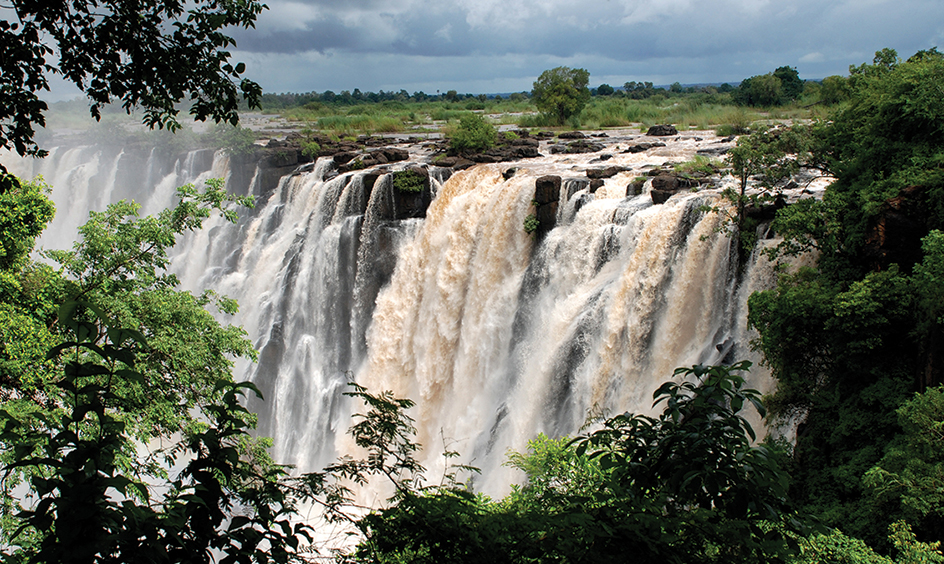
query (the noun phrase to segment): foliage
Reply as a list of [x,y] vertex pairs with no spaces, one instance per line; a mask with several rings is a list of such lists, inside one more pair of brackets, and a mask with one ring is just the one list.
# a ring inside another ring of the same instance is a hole
[[753,446],[754,432],[740,412],[748,404],[765,414],[758,391],[743,388],[744,379],[735,372],[749,369],[749,361],[727,366],[679,368],[676,377],[693,377],[696,381],[668,382],[655,392],[656,405],[666,405],[659,418],[625,414],[606,421],[603,428],[577,441],[577,453],[590,452],[607,474],[606,487],[616,499],[630,501],[625,508],[608,507],[625,517],[611,521],[607,511],[606,525],[614,539],[620,539],[618,553],[630,550],[644,561],[706,561],[730,558],[759,560],[789,553],[788,542],[776,528],[765,531],[760,522],[780,522],[790,514],[786,499],[787,476],[779,466],[775,453],[765,446]]
[[532,95],[535,104],[540,111],[553,116],[558,125],[562,125],[570,118],[579,114],[590,98],[590,93],[587,87],[589,79],[589,72],[584,69],[572,69],[568,67],[558,67],[544,71],[533,84]]
[[673,165],[674,171],[683,175],[700,174],[710,175],[716,173],[718,162],[708,157],[701,155],[696,155],[692,160]]
[[190,4],[155,0],[131,4],[115,0],[103,0],[96,3],[61,3],[51,5],[15,0],[12,4],[10,18],[0,21],[0,90],[4,91],[0,122],[0,147],[13,149],[21,155],[44,155],[33,139],[33,124],[44,126],[47,107],[38,94],[49,89],[48,74],[58,74],[81,89],[90,99],[92,117],[100,118],[103,106],[117,99],[129,113],[138,106],[144,109],[144,123],[152,127],[179,129],[177,102],[189,94],[192,104],[189,112],[197,119],[237,123],[239,95],[245,96],[251,105],[258,105],[262,90],[255,82],[240,78],[246,67],[241,63],[232,65],[228,49],[234,42],[220,30],[230,26],[251,27],[265,5],[255,1],[233,2],[202,1]]
[[312,159],[317,158],[321,150],[321,146],[317,142],[313,141],[310,141],[303,144],[301,151],[302,155]]
[[[776,290],[756,294],[750,298],[750,321],[760,332],[758,344],[779,383],[770,405],[778,415],[803,417],[794,452],[793,495],[806,510],[879,549],[888,551],[886,532],[889,522],[905,511],[873,473],[868,483],[862,477],[881,462],[887,447],[901,431],[895,411],[910,394],[944,382],[941,362],[942,338],[939,289],[944,281],[941,265],[944,245],[936,231],[944,227],[944,153],[938,140],[944,131],[944,103],[939,91],[944,58],[933,49],[902,62],[891,49],[878,52],[872,63],[853,68],[847,85],[849,100],[835,107],[828,119],[811,127],[810,163],[837,178],[820,201],[805,200],[779,211],[773,227],[786,238],[778,250],[791,255],[812,249],[819,253],[817,267],[783,279]],[[913,523],[919,537],[941,538],[935,524],[918,520]],[[882,495],[870,494],[867,484],[881,487]],[[900,464],[885,471],[901,473],[908,465]]]
[[804,88],[804,82],[799,78],[799,74],[795,68],[787,66],[783,66],[776,69],[772,75],[780,80],[782,95],[782,100],[789,101],[794,101],[798,99]]
[[944,562],[944,556],[941,555],[939,542],[928,543],[918,542],[910,527],[905,521],[897,521],[889,527],[889,538],[897,553],[897,558],[893,559],[879,554],[859,539],[851,538],[836,529],[827,534],[818,534],[800,540],[801,552],[793,561],[797,564],[818,564],[824,562],[840,564],[928,564]]
[[896,411],[903,433],[890,443],[882,459],[865,476],[865,484],[871,488],[870,492],[882,502],[890,504],[894,512],[909,522],[915,524],[931,538],[940,539],[944,536],[944,388],[936,387],[915,395]]
[[252,153],[255,148],[256,135],[252,130],[236,125],[222,123],[212,126],[206,135],[206,139],[210,146],[221,149],[231,155],[244,155]]
[[739,86],[733,97],[736,103],[743,105],[769,107],[780,104],[783,97],[783,89],[781,79],[776,76],[772,73],[745,78]]
[[476,113],[467,113],[462,116],[458,126],[449,137],[449,143],[451,148],[457,151],[466,151],[479,152],[495,146],[497,131],[494,126],[490,124],[484,116]]
[[[481,562],[622,562],[629,553],[639,562],[754,561],[777,559],[790,554],[788,538],[772,522],[795,528],[786,501],[786,476],[777,464],[777,456],[767,446],[752,446],[755,434],[740,412],[748,404],[763,411],[758,392],[743,388],[744,379],[733,372],[748,369],[749,362],[729,366],[678,368],[675,376],[695,381],[668,382],[655,393],[656,405],[665,405],[659,419],[627,413],[605,421],[601,429],[572,441],[542,437],[530,443],[528,454],[510,453],[509,464],[525,471],[528,482],[497,503],[455,486],[414,490],[398,488],[397,504],[366,516],[360,523],[367,539],[354,556],[359,562]],[[394,424],[387,429],[410,430]]]
[[820,96],[821,100],[824,104],[833,105],[848,100],[849,94],[848,78],[836,75],[828,76],[823,79],[820,91]]
[[4,337],[0,353],[0,438],[4,476],[0,528],[5,559],[20,562],[250,562],[287,562],[296,558],[300,542],[308,535],[307,526],[290,520],[300,503],[322,493],[323,476],[314,475],[288,480],[285,469],[271,463],[260,444],[248,434],[255,419],[241,404],[240,397],[253,386],[232,382],[230,356],[255,356],[241,329],[223,326],[204,308],[214,302],[224,314],[235,311],[234,302],[208,294],[198,297],[175,290],[176,278],[166,272],[169,250],[178,234],[197,228],[215,211],[234,221],[231,200],[250,205],[251,200],[228,197],[219,181],[211,181],[202,193],[192,186],[180,188],[181,203],[155,217],[137,218],[137,205],[121,202],[91,216],[73,250],[45,253],[62,266],[58,272],[29,260],[26,254],[53,212],[41,184],[24,183],[0,197],[0,216],[23,219],[0,225],[0,237],[22,237],[23,245],[0,270],[0,329]]
[[[0,408],[0,440],[15,447],[4,472],[26,469],[29,473],[28,496],[19,495],[28,505],[14,516],[19,527],[5,545],[6,556],[19,561],[42,562],[209,562],[220,554],[222,562],[255,561],[289,562],[308,526],[289,521],[299,499],[292,490],[278,483],[285,471],[265,461],[251,458],[248,412],[238,402],[243,389],[254,387],[221,379],[216,382],[216,393],[200,408],[208,423],[198,430],[184,432],[184,441],[169,449],[147,453],[139,460],[137,447],[121,415],[126,409],[120,382],[146,380],[136,369],[136,359],[148,346],[141,332],[112,325],[101,310],[89,302],[64,302],[60,311],[59,323],[66,328],[68,340],[50,350],[50,357],[65,357],[63,375],[52,384],[61,391],[62,412],[57,418],[24,418],[7,404]],[[158,494],[154,488],[179,460],[187,462],[178,475],[166,481],[166,494]]]
[[611,86],[605,83],[603,83],[595,89],[595,95],[604,96],[609,96],[615,94],[615,89]]
[[36,239],[52,219],[55,212],[55,206],[46,195],[51,189],[40,177],[31,182],[23,183],[9,191],[0,194],[0,271],[10,271],[23,266],[33,248]]
[[417,193],[421,192],[425,189],[426,183],[426,178],[421,174],[413,170],[406,169],[406,170],[397,171],[393,173],[393,183],[395,188],[399,191]]
[[737,189],[726,187],[722,192],[724,204],[707,208],[726,215],[725,228],[731,229],[736,235],[739,243],[738,247],[743,259],[751,253],[756,242],[756,237],[749,227],[745,211],[748,206],[759,207],[772,204],[780,197],[783,187],[800,169],[801,165],[808,160],[809,129],[799,125],[787,128],[760,129],[746,136],[739,137],[736,145],[729,153],[727,161],[738,181]]
[[523,224],[524,229],[526,233],[531,234],[535,232],[540,226],[540,222],[535,214],[530,214],[525,217]]

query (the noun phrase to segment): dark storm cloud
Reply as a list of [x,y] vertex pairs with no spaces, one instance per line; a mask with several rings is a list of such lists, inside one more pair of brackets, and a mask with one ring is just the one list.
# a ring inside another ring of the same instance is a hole
[[541,70],[562,64],[587,68],[593,77],[606,77],[611,80],[668,79],[684,82],[734,81],[784,65],[795,66],[805,78],[845,73],[849,65],[870,60],[873,52],[886,46],[898,49],[902,57],[944,41],[944,17],[939,0],[855,0],[832,2],[820,0],[614,0],[580,3],[569,0],[465,0],[453,2],[410,0],[336,2],[275,0],[268,3],[271,9],[260,17],[256,30],[234,32],[242,58],[264,62],[265,69],[249,68],[267,90],[287,89],[289,84],[299,84],[298,65],[306,65],[308,90],[342,89],[330,81],[358,78],[360,89],[399,89],[398,84],[430,85],[461,70],[463,83],[470,87],[456,89],[473,92],[472,85],[517,85],[509,90],[526,89]]

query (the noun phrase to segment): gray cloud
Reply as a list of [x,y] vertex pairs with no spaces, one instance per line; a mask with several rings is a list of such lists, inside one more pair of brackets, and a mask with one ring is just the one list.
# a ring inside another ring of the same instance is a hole
[[235,31],[239,56],[249,64],[249,73],[268,91],[341,89],[358,87],[363,90],[396,89],[449,81],[457,91],[480,92],[487,86],[515,85],[501,90],[527,90],[541,70],[562,64],[587,68],[595,85],[603,75],[618,85],[627,80],[666,80],[683,82],[734,81],[784,65],[796,66],[804,78],[845,73],[849,65],[869,60],[875,50],[888,46],[907,56],[944,38],[944,21],[939,0],[854,0],[830,2],[822,0],[613,0],[577,3],[570,0],[460,0],[453,2],[418,0],[360,0],[341,3],[324,0],[269,1],[270,10],[260,17],[256,30]]

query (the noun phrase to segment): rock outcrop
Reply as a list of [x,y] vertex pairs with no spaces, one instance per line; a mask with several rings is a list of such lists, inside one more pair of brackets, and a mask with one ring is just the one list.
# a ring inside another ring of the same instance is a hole
[[678,133],[677,129],[673,125],[667,124],[661,125],[655,125],[649,128],[646,135],[651,136],[668,136],[677,135]]
[[539,222],[538,232],[544,232],[551,230],[556,224],[557,210],[558,210],[562,180],[560,176],[552,175],[547,175],[535,179],[535,189],[534,202],[536,209],[536,216]]

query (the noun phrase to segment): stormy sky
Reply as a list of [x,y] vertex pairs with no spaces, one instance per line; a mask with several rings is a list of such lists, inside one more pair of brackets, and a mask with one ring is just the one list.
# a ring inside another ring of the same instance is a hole
[[591,87],[605,83],[616,86],[632,80],[661,84],[680,83],[733,82],[786,65],[796,67],[803,79],[847,73],[849,65],[870,62],[875,51],[890,46],[905,58],[918,50],[944,44],[944,4],[939,0],[356,0],[266,0],[269,9],[261,15],[254,30],[231,30],[238,45],[233,57],[248,64],[248,76],[261,84],[266,92],[301,92],[330,90],[399,91],[490,93],[528,90],[541,71],[561,65],[588,69]]

